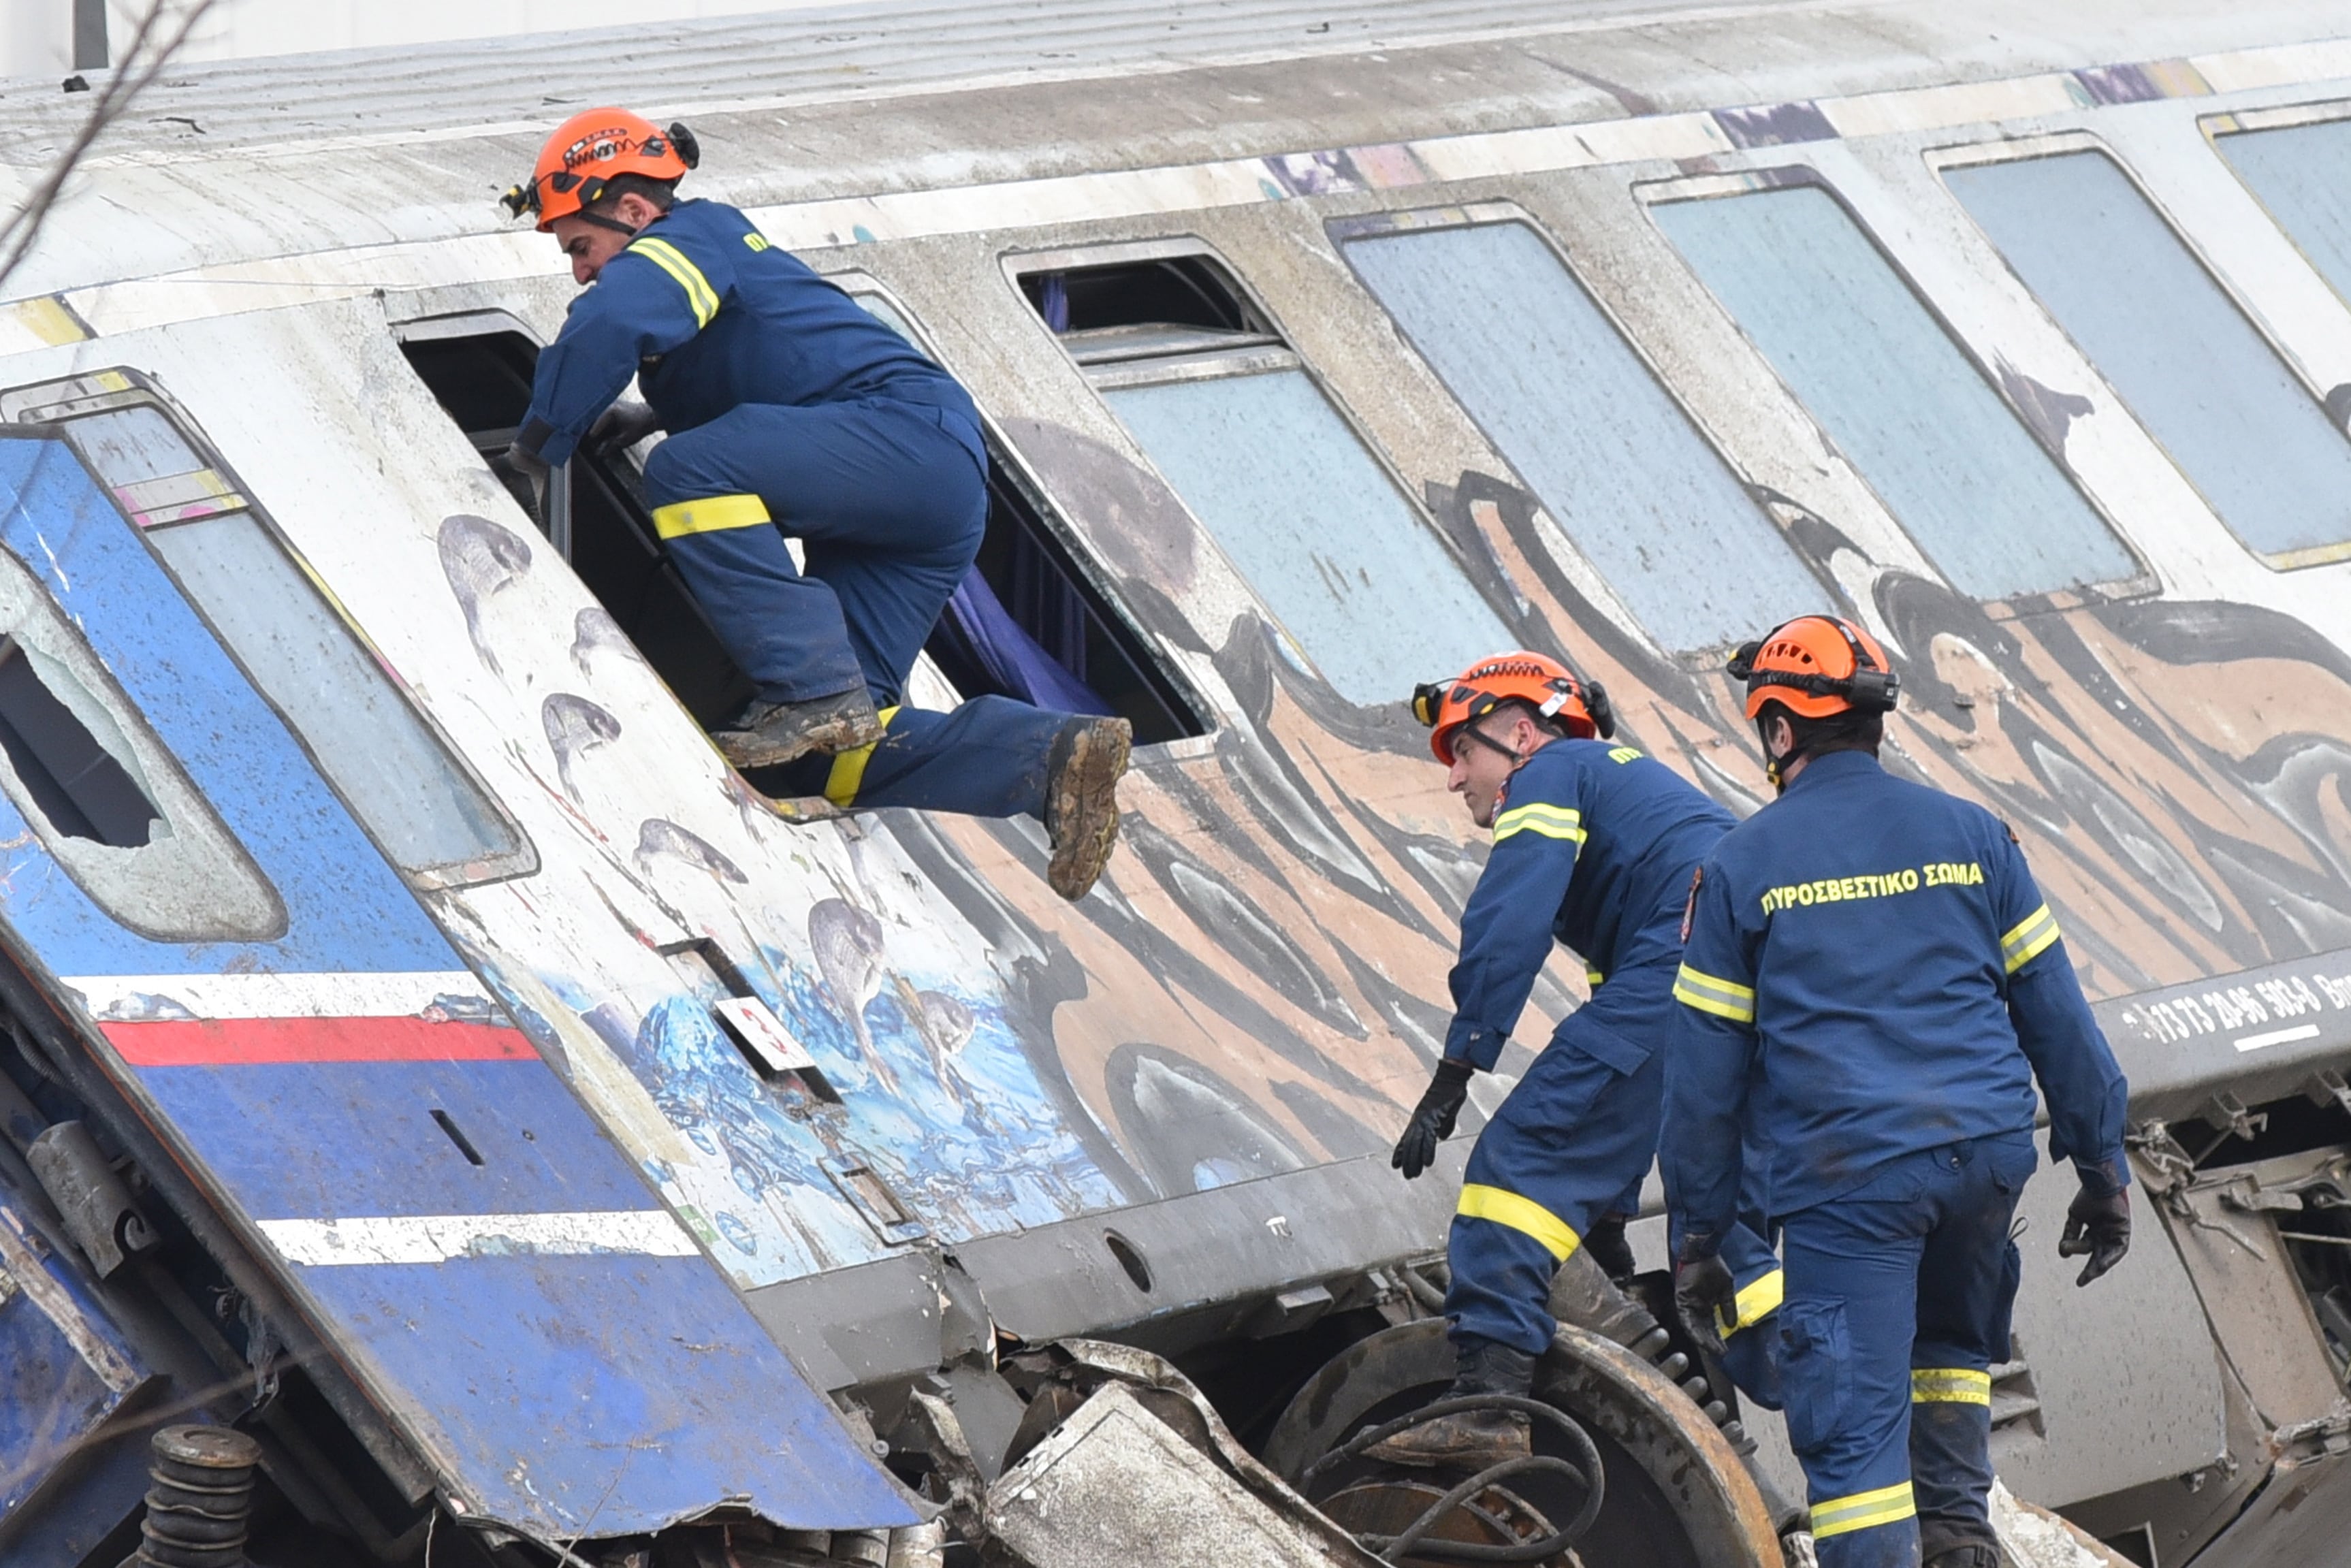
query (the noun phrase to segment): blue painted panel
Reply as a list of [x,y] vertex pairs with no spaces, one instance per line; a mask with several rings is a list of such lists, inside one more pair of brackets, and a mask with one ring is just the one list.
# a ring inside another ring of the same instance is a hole
[[792,1528],[883,1527],[914,1522],[915,1516],[769,1340],[737,1329],[745,1309],[700,1258],[485,1257],[436,1266],[355,1266],[303,1270],[304,1282],[349,1323],[371,1325],[365,1345],[392,1381],[411,1393],[476,1490],[465,1500],[471,1511],[563,1538],[652,1529],[677,1511],[704,1508],[724,1497],[746,1498],[760,1515]]
[[[640,1531],[743,1498],[771,1519],[811,1528],[910,1523],[909,1505],[703,1259],[598,1254],[575,1257],[465,1257],[439,1266],[293,1267],[288,1272],[330,1342],[391,1406],[474,1510],[549,1536]],[[59,443],[0,437],[0,541],[47,586],[156,732],[281,894],[290,925],[273,943],[154,943],[116,925],[80,892],[0,799],[0,839],[22,838],[0,871],[0,915],[60,975],[456,970],[458,956],[78,462]],[[138,1073],[211,1184],[254,1218],[653,1208],[653,1197],[543,1061],[324,1062],[150,1067]],[[72,1368],[0,1343],[43,1371],[24,1392],[33,1410],[81,1397]],[[456,1115],[486,1163],[467,1165],[429,1117],[434,1103]]]
[[[640,1209],[653,1205],[646,1186],[560,1082],[540,1061],[517,1061],[319,1063],[148,1069],[141,1078],[165,1113],[184,1126],[204,1128],[204,1153],[216,1170],[232,1176],[241,1205],[256,1218]],[[434,1109],[446,1113],[486,1162],[473,1166],[432,1117]],[[299,1142],[288,1139],[289,1117],[300,1127]]]
[[318,775],[280,720],[254,692],[71,450],[59,441],[0,440],[0,494],[9,497],[0,537],[72,618],[133,703],[283,897],[290,919],[286,936],[272,943],[154,944],[116,925],[47,859],[11,804],[0,797],[0,839],[27,838],[7,859],[26,883],[0,890],[0,905],[57,972],[69,974],[212,973],[235,967],[311,971],[437,970],[462,967],[447,942]]

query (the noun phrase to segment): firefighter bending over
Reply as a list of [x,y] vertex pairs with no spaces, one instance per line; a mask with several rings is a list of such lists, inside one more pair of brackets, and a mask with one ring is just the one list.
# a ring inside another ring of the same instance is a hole
[[[1518,652],[1483,660],[1450,682],[1420,687],[1412,705],[1476,823],[1492,830],[1491,855],[1462,915],[1461,956],[1449,978],[1456,1010],[1436,1072],[1393,1155],[1408,1179],[1426,1170],[1454,1125],[1473,1072],[1492,1070],[1556,938],[1585,958],[1593,996],[1562,1023],[1476,1142],[1449,1237],[1447,1311],[1458,1372],[1449,1394],[1530,1394],[1534,1368],[1556,1331],[1547,1307],[1555,1270],[1582,1247],[1617,1278],[1633,1271],[1622,1230],[1656,1151],[1662,1090],[1662,1039],[1670,1017],[1685,899],[1696,866],[1733,823],[1729,814],[1669,769],[1630,747],[1608,744],[1614,727],[1604,693],[1542,654]],[[1527,1417],[1496,1409],[1445,1416],[1394,1436],[1368,1451],[1388,1462],[1477,1468],[1531,1450]]]
[[2081,1184],[2057,1250],[2087,1257],[2082,1285],[2111,1269],[2128,1249],[2124,1080],[2084,999],[2054,921],[2010,831],[1983,808],[1887,774],[1876,758],[1898,682],[1877,642],[1848,622],[1807,615],[1742,648],[1732,662],[1782,796],[1719,842],[1694,887],[1669,1067],[1663,1155],[1684,1315],[1696,1317],[1731,1291],[1719,1247],[1742,1192],[1742,1143],[1773,1151],[1766,1186],[1785,1256],[1778,1352],[1790,1440],[1806,1473],[1819,1563],[1833,1568],[1996,1568],[2001,1556],[1988,1519],[1991,1366],[2005,1359],[2021,1261],[2010,1228],[2021,1189],[2034,1167],[2035,1077],[2050,1108],[2052,1159],[2072,1158]]
[[[1065,898],[1082,897],[1110,855],[1117,827],[1115,791],[1132,737],[1127,720],[1056,713],[999,696],[979,696],[944,715],[899,706],[909,670],[980,547],[987,512],[987,455],[975,405],[958,382],[829,281],[766,239],[740,211],[710,200],[675,200],[674,186],[699,160],[691,133],[613,108],[571,118],[545,142],[530,182],[506,200],[557,238],[584,291],[538,363],[531,401],[509,461],[538,485],[590,434],[622,446],[668,430],[643,466],[644,494],[663,546],[758,695],[714,737],[728,762],[747,769],[784,766],[788,793],[822,793],[838,805],[918,807],[986,816],[1040,815],[1052,838],[1050,882]],[[634,375],[648,402],[614,404]],[[808,570],[795,567],[785,534],[803,540]]]

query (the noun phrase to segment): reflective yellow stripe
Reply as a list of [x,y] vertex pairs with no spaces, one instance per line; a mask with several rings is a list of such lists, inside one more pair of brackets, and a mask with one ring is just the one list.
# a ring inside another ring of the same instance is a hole
[[665,540],[693,535],[763,525],[772,521],[761,497],[756,495],[739,494],[680,502],[655,508],[652,515],[660,537]]
[[1595,989],[1605,982],[1605,975],[1597,968],[1587,965],[1586,977],[1588,986]]
[[685,292],[698,329],[706,326],[719,309],[719,298],[699,268],[671,244],[658,238],[639,237],[626,248],[653,261],[674,278]]
[[1759,1323],[1762,1319],[1779,1309],[1784,1300],[1784,1276],[1782,1270],[1775,1269],[1739,1290],[1729,1315],[1720,1307],[1717,1309],[1718,1328],[1725,1337]]
[[1898,1522],[1913,1517],[1916,1512],[1911,1483],[1905,1483],[1816,1503],[1811,1507],[1812,1533],[1816,1541],[1851,1531]]
[[1988,1372],[1961,1368],[1929,1368],[1912,1370],[1913,1403],[1957,1403],[1987,1406],[1991,1404],[1991,1379]]
[[1756,992],[1750,988],[1697,971],[1686,963],[1679,967],[1674,993],[1677,999],[1696,1009],[1744,1024],[1754,1021]]
[[1535,802],[1506,811],[1495,821],[1492,841],[1497,843],[1521,831],[1531,831],[1557,840],[1580,842],[1585,839],[1579,810]]
[[[823,791],[824,798],[832,805],[845,810],[854,805],[867,766],[879,741],[835,754]],[[876,716],[885,732],[899,708],[893,706],[880,710]]]
[[2001,938],[2001,948],[2007,973],[2012,974],[2060,938],[2060,930],[2045,903]]
[[1581,1244],[1578,1233],[1549,1210],[1522,1197],[1491,1186],[1465,1184],[1456,1209],[1458,1216],[1487,1220],[1533,1237],[1563,1263]]

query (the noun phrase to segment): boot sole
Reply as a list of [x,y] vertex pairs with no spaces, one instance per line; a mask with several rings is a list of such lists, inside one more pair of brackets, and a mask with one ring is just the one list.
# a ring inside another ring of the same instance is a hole
[[715,731],[710,737],[726,761],[739,770],[774,767],[812,753],[837,753],[879,743],[885,732],[877,720],[843,717],[816,725],[791,737],[778,737],[752,730]]
[[1119,825],[1115,787],[1127,768],[1131,754],[1132,726],[1123,719],[1089,727],[1074,739],[1069,758],[1054,778],[1050,820],[1063,828],[1047,867],[1049,883],[1060,896],[1072,902],[1083,898],[1098,879],[1114,849]]

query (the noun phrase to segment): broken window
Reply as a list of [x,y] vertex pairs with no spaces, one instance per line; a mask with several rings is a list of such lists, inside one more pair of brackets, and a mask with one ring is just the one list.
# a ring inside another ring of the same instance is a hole
[[2338,119],[2226,132],[2216,136],[2213,142],[2225,160],[2298,247],[2346,302],[2351,304],[2351,119]]
[[116,499],[255,685],[299,737],[322,771],[394,862],[422,881],[443,886],[513,873],[530,863],[521,835],[422,717],[376,654],[351,628],[233,481],[193,443],[153,393],[118,371],[8,392],[0,405],[19,421],[54,421]]
[[[944,677],[962,695],[1003,695],[1057,709],[1125,716],[1133,723],[1136,744],[1152,744],[1209,732],[1200,706],[1147,653],[1148,643],[1079,568],[1036,488],[1010,462],[991,431],[987,530],[972,572],[949,601],[925,650]],[[874,293],[858,292],[856,301],[928,355],[931,347],[890,302]]]
[[[977,601],[970,582],[949,607],[927,651],[957,695],[1007,695],[1048,706],[1123,715],[1134,721],[1138,742],[1164,740],[1206,731],[1176,685],[1144,654],[1140,638],[1077,573],[1014,476],[991,463],[989,529],[977,565],[989,594]],[[737,713],[754,693],[664,550],[643,504],[639,467],[628,455],[584,442],[568,465],[569,564],[691,714],[708,728]],[[502,457],[528,409],[538,344],[507,317],[476,316],[416,323],[403,332],[402,352],[485,458]],[[903,318],[877,297],[859,301],[920,347]],[[1008,621],[1026,629],[1029,646],[1004,654],[1019,639],[1003,632]]]
[[152,800],[122,762],[106,747],[74,709],[99,709],[91,716],[103,727],[113,727],[94,698],[57,664],[42,672],[43,658],[7,635],[0,638],[0,747],[37,810],[61,834],[119,848],[144,847],[161,819]]
[[[2127,550],[1842,204],[1820,185],[1795,184],[1719,196],[1664,201],[1651,208],[1655,220],[1818,423],[1954,587],[1980,600],[1994,601],[2130,580],[2140,570]],[[2011,394],[2041,393],[2050,438],[2062,446],[2064,421],[2080,413],[2061,395],[2027,382]]]
[[1405,672],[1453,669],[1518,641],[1479,593],[1457,558],[1258,308],[1210,257],[1190,255],[1095,265],[1029,265],[1019,276],[1023,291],[1129,432],[1331,685],[1350,701],[1369,706],[1397,701]]
[[1507,217],[1455,226],[1395,228],[1392,219],[1368,220],[1340,232],[1341,250],[1420,354],[1556,520],[1664,646],[1685,653],[1735,643],[1823,594],[1768,518],[1646,364],[1541,235],[1525,221]]
[[1948,184],[2013,268],[2241,540],[2281,566],[2336,558],[2351,541],[2351,447],[2314,398],[2116,163],[2100,152],[2084,152],[1945,169]]
[[[0,549],[0,790],[58,865],[100,909],[125,927],[160,941],[266,940],[283,934],[287,915],[277,894],[131,702],[78,628],[14,549]],[[66,532],[101,521],[119,527],[110,514],[76,515],[76,498],[90,496],[78,474],[69,486],[42,478],[37,465],[15,498],[34,528]],[[43,448],[68,465],[73,460],[51,444]]]

